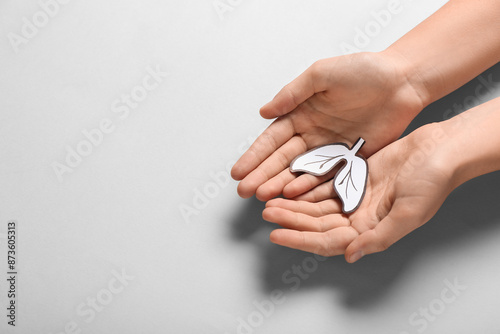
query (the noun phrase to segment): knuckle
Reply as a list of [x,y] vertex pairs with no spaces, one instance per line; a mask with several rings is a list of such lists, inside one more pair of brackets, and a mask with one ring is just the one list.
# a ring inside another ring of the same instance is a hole
[[325,234],[323,238],[321,239],[322,241],[320,247],[321,245],[321,250],[323,254],[319,254],[321,255],[329,257],[335,255],[335,251],[332,246],[333,244],[331,238],[328,234]]
[[276,145],[276,141],[274,137],[270,134],[266,132],[265,131],[262,135],[265,142],[267,142],[267,144],[273,147],[277,146]]
[[326,59],[321,59],[316,61],[310,67],[312,78],[315,79],[319,76],[324,73]]
[[385,239],[383,239],[379,241],[378,246],[378,251],[384,251],[388,249],[393,243],[391,240]]
[[326,230],[326,224],[324,216],[316,219],[317,223],[317,231],[320,232],[325,232]]
[[278,150],[277,152],[276,150],[276,157],[279,162],[280,166],[283,168],[288,167],[289,163],[289,157],[284,153]]
[[290,83],[283,88],[283,94],[284,92],[293,103],[295,105],[299,105],[299,103],[298,98],[296,92],[290,87]]

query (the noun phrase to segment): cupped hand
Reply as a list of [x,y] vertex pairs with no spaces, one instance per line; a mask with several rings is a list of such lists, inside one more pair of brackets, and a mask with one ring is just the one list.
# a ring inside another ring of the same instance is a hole
[[280,91],[273,100],[261,108],[260,112],[263,117],[268,119],[277,118],[256,140],[234,166],[231,173],[234,179],[241,181],[238,187],[238,194],[246,199],[256,194],[258,199],[266,201],[282,193],[287,197],[294,197],[307,190],[332,177],[331,173],[321,178],[305,175],[297,177],[288,170],[289,164],[296,156],[318,145],[337,142],[352,144],[361,136],[367,141],[360,153],[367,157],[397,139],[403,132],[410,122],[424,107],[419,94],[406,77],[404,61],[382,53],[360,53],[326,59],[318,61]]
[[451,150],[446,150],[446,136],[437,122],[420,128],[409,135],[387,146],[368,159],[369,171],[366,193],[362,203],[354,213],[347,215],[342,213],[340,200],[336,196],[331,182],[326,182],[293,200],[278,198],[268,202],[262,214],[265,220],[281,225],[284,229],[275,229],[270,236],[271,241],[280,245],[328,256],[344,254],[347,262],[355,262],[364,255],[385,250],[395,242],[425,223],[434,215],[455,186],[452,169],[447,156]]

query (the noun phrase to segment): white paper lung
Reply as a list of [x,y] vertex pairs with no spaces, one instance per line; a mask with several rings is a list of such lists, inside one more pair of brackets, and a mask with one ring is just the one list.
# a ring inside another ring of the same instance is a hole
[[335,190],[344,205],[342,209],[344,213],[350,213],[358,208],[364,196],[367,181],[368,167],[366,159],[356,154],[363,145],[365,141],[360,137],[350,150],[347,145],[340,143],[330,144],[317,147],[302,154],[297,157],[291,162],[290,169],[293,172],[304,172],[319,176],[326,174],[342,161],[346,163],[335,175],[333,185]]
[[346,155],[349,154],[349,148],[344,144],[331,144],[317,147],[295,158],[292,162],[290,166],[292,172],[306,172],[318,176],[324,175],[334,168],[340,161],[344,160]]

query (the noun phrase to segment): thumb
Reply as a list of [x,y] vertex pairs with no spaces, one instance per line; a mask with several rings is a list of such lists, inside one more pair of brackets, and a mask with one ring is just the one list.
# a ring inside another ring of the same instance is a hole
[[280,91],[272,100],[260,109],[260,113],[263,118],[270,119],[282,116],[292,111],[298,106],[316,93],[326,90],[327,86],[327,80],[325,60],[321,60],[316,62],[295,79],[283,88]]
[[375,228],[364,232],[357,237],[346,249],[345,256],[347,262],[354,263],[364,256],[370,254],[383,251],[402,238],[426,222],[423,213],[412,208],[410,203],[398,202],[396,200],[389,214],[378,223]]

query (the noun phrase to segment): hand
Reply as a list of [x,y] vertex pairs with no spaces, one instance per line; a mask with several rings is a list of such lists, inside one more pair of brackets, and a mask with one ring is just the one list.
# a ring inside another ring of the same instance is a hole
[[328,256],[344,254],[347,262],[355,262],[364,255],[385,250],[392,244],[428,221],[437,211],[449,194],[457,185],[453,178],[454,172],[449,155],[454,151],[447,148],[448,138],[438,122],[418,129],[409,135],[389,145],[368,159],[369,175],[365,196],[358,210],[349,215],[342,214],[340,200],[335,197],[332,182],[327,182],[300,196],[296,200],[274,199],[268,202],[263,213],[264,219],[287,228],[274,230],[270,236],[271,241],[280,245]]
[[241,180],[237,190],[240,196],[247,198],[255,194],[259,200],[266,201],[282,193],[287,197],[294,197],[314,187],[335,175],[331,173],[321,178],[305,175],[297,177],[288,170],[290,162],[298,155],[316,146],[329,143],[342,142],[352,145],[360,136],[367,140],[360,153],[367,157],[397,139],[415,116],[424,106],[419,94],[406,76],[405,63],[394,56],[389,56],[383,53],[361,53],[333,58],[318,61],[297,78],[281,90],[272,101],[261,108],[260,113],[265,118],[277,118],[258,138],[234,166],[231,173],[234,179]]

